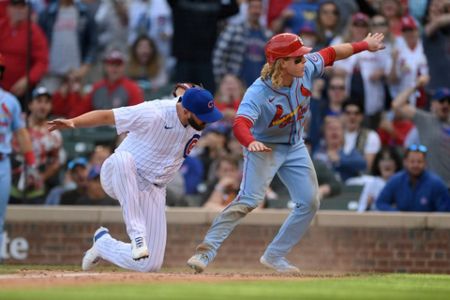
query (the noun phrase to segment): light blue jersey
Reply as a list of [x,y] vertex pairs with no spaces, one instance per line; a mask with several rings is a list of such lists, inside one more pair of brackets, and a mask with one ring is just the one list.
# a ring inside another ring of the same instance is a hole
[[319,53],[305,55],[306,60],[304,77],[300,78],[294,78],[291,87],[284,87],[277,89],[273,88],[270,80],[257,79],[248,89],[245,94],[237,112],[237,116],[241,116],[251,120],[253,124],[252,133],[256,140],[265,143],[288,144],[292,145],[297,143],[301,140],[305,118],[309,108],[310,98],[313,79],[321,75],[324,69],[324,61],[322,57]]
[[238,195],[233,201],[214,221],[199,248],[210,261],[216,256],[218,249],[234,228],[246,214],[258,206],[263,199],[273,177],[277,174],[288,190],[292,201],[295,205],[273,240],[268,246],[264,254],[265,259],[283,259],[292,248],[304,235],[320,205],[317,177],[307,149],[303,142],[302,135],[305,117],[308,111],[312,87],[313,79],[322,74],[324,67],[324,61],[319,52],[306,55],[304,77],[294,78],[291,86],[278,89],[272,87],[271,81],[258,79],[249,87],[239,107],[237,115],[251,120],[253,124],[252,133],[255,139],[271,148],[271,152],[254,152],[244,149],[243,177]]
[[25,128],[25,124],[21,117],[21,109],[20,104],[16,98],[12,94],[0,89],[0,153],[5,154],[10,154],[12,150],[11,143],[12,137],[14,132],[21,128]]
[[[14,132],[21,128],[25,128],[25,124],[21,117],[21,108],[17,99],[11,94],[5,91],[0,88],[0,249],[3,249],[3,242],[2,240],[5,215],[10,193],[11,183],[11,169],[10,160],[8,154],[10,154],[12,150],[11,141]],[[0,256],[0,261],[3,259]]]

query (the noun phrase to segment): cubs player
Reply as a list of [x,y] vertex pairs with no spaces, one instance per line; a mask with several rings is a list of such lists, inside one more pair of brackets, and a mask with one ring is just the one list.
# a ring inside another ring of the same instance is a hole
[[[32,149],[31,141],[28,132],[25,127],[25,123],[21,115],[21,107],[16,97],[0,88],[0,249],[2,249],[3,226],[10,193],[11,183],[11,166],[9,156],[12,150],[11,142],[13,134],[17,135],[20,148],[24,156],[25,163],[29,166],[34,165],[35,159]],[[5,71],[5,64],[3,56],[0,53],[0,80],[1,80]],[[0,262],[2,258],[2,254],[0,250]]]
[[302,137],[305,116],[308,111],[313,79],[321,75],[325,66],[331,66],[335,60],[343,59],[351,55],[365,50],[376,51],[384,47],[382,43],[383,34],[369,34],[362,42],[342,44],[327,48],[315,53],[309,53],[312,48],[305,47],[301,39],[296,34],[284,33],[273,36],[266,45],[265,50],[267,62],[261,72],[261,76],[248,88],[239,107],[233,127],[234,135],[244,147],[244,171],[239,193],[232,203],[215,219],[203,241],[197,248],[195,254],[186,263],[197,272],[202,272],[215,257],[220,246],[243,217],[254,209],[264,197],[265,192],[276,173],[277,173],[286,186],[295,205],[274,239],[269,245],[260,259],[262,264],[279,272],[299,272],[298,268],[291,264],[285,257],[304,234],[319,207],[319,201],[317,191],[318,186],[315,171]]
[[[203,88],[194,87],[187,89],[181,97],[165,100],[155,100],[132,106],[108,110],[93,111],[72,119],[60,119],[49,122],[49,130],[69,128],[89,127],[103,125],[115,125],[119,134],[128,132],[127,136],[110,157],[102,165],[100,177],[102,186],[107,193],[120,202],[127,232],[132,244],[119,241],[111,236],[106,228],[101,227],[95,232],[93,245],[86,253],[82,262],[82,270],[89,270],[102,258],[120,267],[141,272],[158,271],[162,265],[166,241],[165,197],[167,183],[172,180],[185,158],[200,138],[200,133],[207,123],[214,122],[222,118],[220,111],[215,107],[212,94]],[[183,94],[183,88],[178,89],[178,95]]]

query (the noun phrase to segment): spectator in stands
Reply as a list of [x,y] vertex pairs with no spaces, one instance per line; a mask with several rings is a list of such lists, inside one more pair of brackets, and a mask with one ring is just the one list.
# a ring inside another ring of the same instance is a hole
[[228,74],[232,74],[239,77],[246,86],[250,86],[260,75],[260,71],[265,63],[264,47],[267,41],[271,37],[271,32],[264,26],[260,24],[260,17],[263,12],[263,5],[262,0],[249,0],[248,5],[247,18],[242,23],[227,25],[218,38],[213,54],[213,68],[216,84],[219,84],[223,77]]
[[314,153],[318,147],[321,137],[321,130],[324,118],[327,116],[342,116],[343,104],[347,97],[345,86],[345,77],[338,74],[332,74],[327,88],[325,99],[323,99],[322,92],[326,83],[321,79],[316,79],[313,84],[312,97],[310,103],[310,115],[309,122],[308,137],[311,143],[312,151]]
[[[401,92],[407,88],[415,86],[418,77],[424,75],[428,76],[428,65],[427,60],[423,51],[422,41],[420,39],[418,24],[411,16],[406,16],[402,18],[402,36],[397,38],[395,47],[398,51],[398,54],[394,55],[394,60],[388,63],[387,69],[395,68],[395,72],[392,72],[390,76],[390,91],[393,98],[394,98]],[[424,99],[424,94],[423,91],[421,96],[419,93],[410,95],[410,101],[412,104],[422,108],[426,106],[426,102]]]
[[354,150],[356,150],[361,154],[362,154],[367,164],[367,169],[370,170],[372,166],[375,155],[381,149],[381,142],[377,132],[362,126],[363,116],[362,108],[359,103],[351,100],[349,100],[343,103],[343,112],[344,110],[343,119],[345,132],[344,139],[344,153],[349,154]]
[[332,116],[341,116],[343,111],[343,106],[345,99],[346,101],[347,95],[345,89],[345,78],[337,74],[330,77],[329,84],[327,90],[327,101],[322,102],[326,105],[322,109],[321,114],[323,117],[331,115]]
[[104,67],[104,79],[101,80],[94,84],[93,89],[90,94],[87,95],[87,103],[89,107],[88,111],[92,110],[118,108],[117,107],[134,105],[143,102],[144,98],[142,91],[137,84],[125,76],[126,63],[126,59],[124,54],[118,50],[113,49],[105,56],[103,61]]
[[328,0],[326,1],[322,1],[320,4],[316,20],[317,27],[318,37],[317,47],[321,49],[329,46],[332,39],[341,34],[340,21],[340,12],[338,7],[334,1]]
[[376,210],[375,202],[386,183],[394,174],[402,169],[402,162],[397,150],[393,147],[384,147],[376,154],[371,171],[371,177],[365,184],[359,199],[357,212],[362,212],[372,210]]
[[[173,66],[171,55],[172,51],[173,23],[172,12],[167,0],[133,0],[128,2],[130,2],[128,15],[129,21],[129,25],[128,44],[131,45],[135,43],[136,39],[140,36],[145,35],[151,38],[157,47],[157,51],[161,56],[164,64],[163,67],[167,73]],[[190,26],[187,24],[183,24],[183,26]],[[194,34],[197,34],[202,31],[199,31]],[[202,44],[196,44],[197,47]]]
[[236,196],[239,190],[240,182],[242,176],[239,167],[238,161],[228,156],[224,156],[218,160],[214,178],[208,185],[203,202],[203,207],[214,210],[223,210]]
[[319,36],[318,35],[317,31],[316,26],[315,24],[311,22],[312,23],[305,22],[300,29],[298,35],[302,37],[303,44],[307,47],[314,49],[312,51],[320,50],[319,49],[317,45]]
[[[335,173],[333,169],[328,166],[325,162],[319,159],[313,159],[312,161],[315,169],[318,181],[319,186],[318,191],[318,195],[320,199],[331,197],[335,196],[341,193],[342,187],[342,183],[340,180],[339,176]],[[308,137],[304,139],[305,144],[308,148],[309,153],[311,153],[312,149],[311,141]]]
[[128,24],[128,2],[120,0],[101,0],[97,11],[95,15],[95,21],[97,25],[98,39],[98,54],[102,57],[107,51],[107,50],[112,48],[119,49],[123,52],[127,52]]
[[389,26],[389,30],[396,36],[401,35],[402,31],[401,19],[404,14],[402,5],[400,0],[384,0],[379,2],[381,5],[380,10],[381,14],[388,20]]
[[402,149],[408,136],[410,132],[414,127],[414,123],[397,112],[393,112],[389,111],[384,113],[377,132],[380,138],[382,146],[393,146],[397,148]]
[[46,200],[46,204],[52,205],[56,205],[60,204],[65,205],[73,205],[78,198],[86,194],[88,178],[89,168],[88,162],[86,158],[82,157],[77,157],[70,161],[67,166],[68,176],[68,182],[61,187],[57,187],[53,190],[50,193]]
[[42,84],[46,86],[52,94],[58,88],[65,77],[70,74],[80,79],[84,79],[91,66],[95,61],[96,57],[97,41],[97,31],[94,17],[83,2],[71,0],[58,0],[50,3],[45,10],[39,17],[39,23],[46,35],[50,45],[50,60],[49,73]]
[[[411,94],[415,93],[416,87],[412,87],[405,90],[396,97],[392,104],[394,110],[399,112],[405,117],[413,121],[418,131],[421,143],[428,148],[428,165],[430,170],[440,176],[446,183],[449,188],[450,186],[450,104],[450,89],[444,88],[438,89],[432,98],[431,111],[429,112],[419,109],[407,102]],[[422,76],[417,82],[417,87],[422,85],[424,81]]]
[[396,42],[396,38],[393,33],[389,29],[389,25],[387,20],[384,16],[379,14],[376,14],[371,17],[370,24],[371,32],[376,32],[383,33],[385,37],[384,42],[385,48],[383,51],[379,51],[378,59],[381,59],[383,62],[384,71],[380,79],[382,83],[385,92],[384,105],[384,109],[389,110],[392,98],[389,89],[389,82],[391,77],[395,78],[395,64],[389,62],[393,60],[398,58],[398,51],[395,47]]
[[[11,190],[11,199],[13,203],[32,204],[43,204],[45,200],[45,195],[46,191],[59,184],[58,173],[63,162],[62,143],[62,136],[59,130],[48,132],[47,125],[48,117],[51,111],[52,103],[51,95],[45,87],[38,87],[33,92],[32,99],[28,106],[30,112],[27,121],[27,127],[33,146],[33,151],[36,158],[36,164],[37,170],[23,170],[20,166],[13,172],[14,184]],[[26,175],[26,180],[28,185],[25,191],[26,197],[25,201],[21,201],[22,194],[21,182]],[[17,150],[17,143],[15,143],[15,150]]]
[[431,172],[426,170],[427,146],[414,144],[406,150],[404,157],[404,170],[397,173],[389,179],[376,201],[376,206],[379,210],[386,211],[428,212],[450,212],[450,197],[447,187],[440,177]]
[[215,91],[215,85],[212,67],[212,54],[216,41],[218,33],[218,22],[237,13],[239,10],[236,0],[223,1],[219,0],[205,0],[201,1],[195,0],[167,0],[172,9],[174,31],[173,42],[173,55],[177,61],[174,73],[174,80],[177,82],[183,82],[190,81],[202,83],[207,90]]
[[208,180],[210,178],[214,176],[214,167],[220,157],[227,155],[226,142],[227,144],[227,138],[230,131],[230,127],[224,126],[224,124],[219,123],[215,124],[212,124],[205,129],[202,134],[202,137],[199,141],[196,146],[191,153],[191,156],[199,158],[202,162],[204,169],[204,180]]
[[100,167],[107,158],[112,154],[113,150],[111,146],[109,145],[97,145],[94,149],[90,156],[89,163],[92,166],[96,166]]
[[83,95],[81,78],[77,77],[72,73],[70,73],[64,77],[62,83],[53,95],[53,106],[52,114],[55,116],[67,118],[72,118],[80,115],[90,110],[90,105],[87,98]]
[[119,202],[113,199],[106,194],[101,185],[100,178],[100,166],[92,166],[88,174],[87,178],[86,193],[78,197],[72,205],[89,205],[102,206],[119,205]]
[[154,41],[150,37],[143,35],[137,38],[130,48],[130,60],[127,67],[127,74],[129,78],[137,82],[141,87],[143,89],[150,91],[156,91],[167,84],[168,80],[167,71],[164,65],[164,61],[159,52]]
[[[48,67],[48,45],[44,34],[39,26],[31,22],[31,43],[28,47],[28,25],[27,16],[29,7],[26,0],[10,0],[7,9],[7,13],[5,17],[0,17],[0,51],[5,59],[5,66],[7,70],[1,83],[2,88],[10,92],[20,99],[23,107],[25,104],[24,98],[27,91],[30,91],[39,82],[46,72]],[[27,58],[29,54],[30,66],[29,78],[27,78]]]
[[[384,78],[387,67],[386,56],[381,51],[377,52],[370,52],[366,51],[357,54],[343,60],[337,61],[334,65],[336,71],[343,72],[347,77],[347,82],[349,89],[349,94],[352,99],[360,101],[364,108],[364,113],[368,123],[368,127],[373,129],[377,128],[385,102],[385,95]],[[350,29],[351,36],[350,40],[357,38],[359,41],[361,36],[365,36],[369,31],[369,20],[368,16],[361,13],[358,13],[352,16],[352,25]],[[340,38],[336,38],[331,44],[335,44]]]
[[294,33],[298,33],[304,22],[314,22],[318,13],[319,5],[318,1],[314,0],[296,0],[289,4],[281,13],[278,18],[273,21],[271,25],[272,30],[274,33],[289,32]]
[[319,160],[326,164],[329,168],[335,171],[343,182],[350,178],[359,176],[362,172],[366,170],[366,162],[360,152],[355,148],[348,152],[344,152],[344,131],[342,122],[340,118],[333,116],[329,116],[325,118],[324,125],[324,140],[320,147],[316,152],[313,157],[315,160]]
[[428,88],[432,89],[436,89],[440,87],[450,87],[450,59],[450,52],[448,48],[450,37],[450,5],[448,1],[434,0],[430,0],[426,20],[423,41],[424,51],[428,61],[429,67],[429,71],[431,78]]
[[224,121],[231,123],[233,122],[234,118],[245,91],[242,81],[236,76],[231,74],[226,74],[221,80],[217,91],[215,95],[215,104],[218,109],[224,114]]

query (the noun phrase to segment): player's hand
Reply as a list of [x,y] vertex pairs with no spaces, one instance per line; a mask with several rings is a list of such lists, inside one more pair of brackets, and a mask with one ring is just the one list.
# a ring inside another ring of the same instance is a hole
[[250,143],[248,147],[247,146],[248,151],[253,152],[270,152],[273,150],[262,143],[258,141],[254,141]]
[[72,119],[57,119],[47,122],[49,132],[57,129],[74,129],[75,127],[74,123]]
[[369,33],[365,39],[363,40],[366,41],[368,44],[368,51],[375,52],[379,50],[381,50],[385,48],[385,45],[383,44],[384,34],[380,33],[374,33],[376,34]]

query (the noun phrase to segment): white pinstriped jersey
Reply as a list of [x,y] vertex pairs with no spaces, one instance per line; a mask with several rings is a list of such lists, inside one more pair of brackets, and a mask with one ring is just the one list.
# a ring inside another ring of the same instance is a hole
[[138,175],[138,180],[140,189],[145,189],[148,184],[165,185],[172,180],[175,174],[181,166],[185,158],[198,141],[201,132],[194,129],[190,126],[184,127],[178,117],[176,109],[176,105],[178,98],[167,100],[155,100],[132,106],[113,109],[115,119],[116,129],[118,134],[128,132],[128,135],[115,151],[127,151],[131,153],[135,161]]

